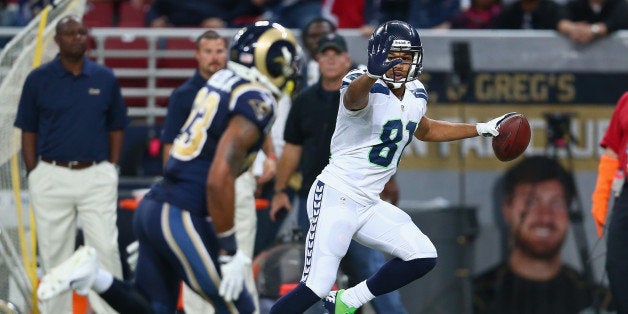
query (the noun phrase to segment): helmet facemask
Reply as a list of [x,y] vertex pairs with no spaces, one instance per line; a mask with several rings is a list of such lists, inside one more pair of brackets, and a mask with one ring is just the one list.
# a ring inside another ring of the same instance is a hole
[[410,41],[402,39],[395,39],[391,47],[390,52],[412,52],[412,58],[411,62],[403,62],[399,64],[404,64],[409,65],[408,71],[404,78],[397,80],[393,77],[388,77],[385,73],[382,77],[382,80],[392,85],[395,89],[399,88],[406,83],[413,80],[418,79],[418,77],[422,71],[422,60],[423,52],[421,46],[412,46]]
[[301,76],[300,71],[302,68],[302,61],[303,63],[302,52],[300,46],[296,46],[296,51],[292,53],[285,47],[282,48],[283,57],[286,62],[282,67],[282,75],[285,79],[283,83],[279,87],[284,95],[291,96],[294,91],[295,91],[297,82],[298,82]]

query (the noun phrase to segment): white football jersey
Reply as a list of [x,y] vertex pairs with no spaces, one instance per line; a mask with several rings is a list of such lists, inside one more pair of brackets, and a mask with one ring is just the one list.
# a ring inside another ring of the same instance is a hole
[[351,81],[363,74],[364,70],[353,70],[344,77],[340,93],[340,103],[335,130],[331,142],[331,155],[330,162],[318,177],[322,181],[340,191],[344,192],[355,201],[362,204],[370,204],[379,199],[379,195],[390,178],[395,173],[404,148],[410,143],[421,119],[425,115],[428,96],[423,84],[417,80],[406,83],[405,93],[401,101],[396,97],[382,80],[378,80],[371,88],[367,107],[357,111],[351,111],[344,108],[343,97]]

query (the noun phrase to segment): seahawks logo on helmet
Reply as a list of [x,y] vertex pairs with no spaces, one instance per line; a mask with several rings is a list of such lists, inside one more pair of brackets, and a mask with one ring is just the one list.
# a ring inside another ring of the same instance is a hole
[[[271,23],[267,21],[260,21],[239,30],[231,42],[230,51],[230,62],[228,66],[239,75],[251,80],[256,80],[265,85],[276,94],[285,87],[291,81],[295,81],[297,77],[302,54],[301,49],[291,31],[276,23]],[[248,68],[244,70],[241,66]]]

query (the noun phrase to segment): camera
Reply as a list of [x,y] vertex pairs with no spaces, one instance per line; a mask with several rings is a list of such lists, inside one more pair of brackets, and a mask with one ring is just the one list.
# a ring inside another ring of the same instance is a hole
[[556,147],[564,147],[568,145],[570,141],[575,141],[575,140],[571,133],[571,118],[575,116],[575,113],[567,112],[568,113],[559,112],[554,113],[543,113],[546,120],[547,128],[546,134],[548,146],[552,145]]

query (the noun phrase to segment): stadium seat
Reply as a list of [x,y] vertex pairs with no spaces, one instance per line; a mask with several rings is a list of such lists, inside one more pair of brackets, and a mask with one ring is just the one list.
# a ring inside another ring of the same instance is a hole
[[[105,41],[105,50],[148,50],[148,43],[146,39],[142,38],[135,38],[130,40],[122,38],[107,38]],[[105,65],[112,68],[147,68],[147,60],[146,55],[139,57],[109,57],[105,58]]]
[[185,50],[193,50],[196,48],[196,44],[194,40],[195,39],[187,38],[169,38],[166,43],[166,48],[168,49]]
[[196,48],[196,44],[193,40],[186,38],[171,38],[166,41],[165,49],[170,50],[189,51],[189,57],[161,58],[157,62],[158,68],[196,68],[197,64],[194,58],[194,51]]
[[[168,105],[169,97],[156,97],[155,101],[157,106],[162,107],[167,107]],[[183,80],[181,83],[182,84]]]
[[[124,102],[127,107],[146,107],[147,103],[147,101],[146,97],[130,97],[126,96],[128,97],[124,97]],[[122,87],[122,83],[121,81],[121,85]]]
[[[117,50],[148,50],[148,45],[146,39],[140,38],[131,40],[120,38],[107,38],[104,43],[106,51]],[[122,69],[126,68],[133,69],[146,69],[148,65],[147,58],[143,56],[141,57],[106,57],[104,63],[109,67],[113,69]],[[131,88],[129,87],[143,88],[147,87],[147,77],[130,77],[118,76],[119,85],[123,88]],[[128,96],[123,99],[128,107],[142,107],[146,105],[147,101],[146,97],[128,97]]]
[[[186,55],[190,57],[163,57],[157,60],[157,67],[161,69],[196,69],[197,63],[194,57],[194,52],[196,48],[196,42],[187,38],[171,38],[166,41],[165,50],[186,51]],[[166,87],[175,88],[182,84],[188,77],[176,77],[174,78],[158,78],[156,83],[158,87]],[[166,99],[164,105],[167,105],[167,99]],[[158,100],[158,104],[163,102]]]
[[237,16],[233,19],[232,23],[233,27],[242,27],[252,23],[260,19],[260,15],[243,15],[241,16]]
[[118,27],[146,27],[146,21],[145,14],[148,8],[148,5],[146,5],[141,8],[133,7],[130,2],[126,1],[121,3],[119,9],[119,18]]
[[88,28],[97,27],[113,27],[113,19],[114,13],[113,2],[107,1],[88,1],[83,18],[83,22]]

